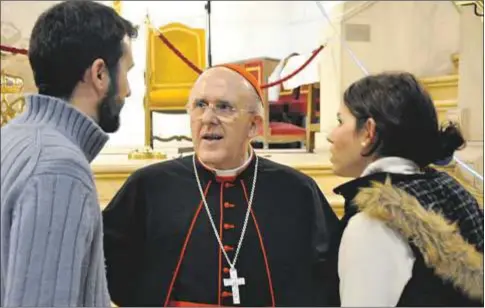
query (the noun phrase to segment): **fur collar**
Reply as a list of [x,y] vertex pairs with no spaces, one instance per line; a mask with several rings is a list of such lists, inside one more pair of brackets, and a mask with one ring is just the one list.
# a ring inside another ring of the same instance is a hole
[[413,242],[422,254],[426,265],[434,269],[436,274],[443,280],[451,281],[456,287],[462,290],[471,298],[483,301],[484,280],[483,271],[483,253],[478,252],[475,247],[465,241],[460,234],[456,225],[449,222],[442,216],[432,211],[428,211],[419,204],[418,200],[404,191],[391,185],[390,177],[383,183],[373,182],[370,187],[363,187],[356,196],[353,203],[362,211],[375,218],[382,220],[390,227],[409,240]]

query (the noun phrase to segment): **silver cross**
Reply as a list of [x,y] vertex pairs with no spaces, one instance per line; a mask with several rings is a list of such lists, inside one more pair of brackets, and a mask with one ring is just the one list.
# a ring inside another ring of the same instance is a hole
[[224,279],[224,286],[231,286],[232,288],[233,303],[236,304],[240,304],[239,286],[241,285],[245,285],[245,279],[243,278],[238,278],[236,269],[232,267],[230,270],[230,278],[226,279]]

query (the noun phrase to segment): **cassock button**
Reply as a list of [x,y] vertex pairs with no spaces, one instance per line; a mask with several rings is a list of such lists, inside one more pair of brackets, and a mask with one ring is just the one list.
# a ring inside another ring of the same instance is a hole
[[227,208],[231,208],[235,207],[235,205],[228,202],[224,202],[224,206],[227,210]]
[[224,267],[223,269],[223,273],[227,273],[226,274],[230,272],[230,269],[228,267]]
[[235,249],[233,247],[226,245],[225,244],[224,249],[226,252],[232,251]]
[[227,297],[231,297],[232,295],[232,293],[231,292],[223,291],[221,295],[221,297],[224,297],[222,298]]
[[233,229],[236,227],[232,224],[223,223],[225,224],[223,225],[225,230]]

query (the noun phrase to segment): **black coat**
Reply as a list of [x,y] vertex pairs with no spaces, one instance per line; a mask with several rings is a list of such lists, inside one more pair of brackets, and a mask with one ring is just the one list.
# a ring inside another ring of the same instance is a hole
[[[106,263],[109,289],[113,302],[121,306],[161,306],[174,301],[180,301],[219,305],[232,305],[231,287],[224,287],[223,279],[229,277],[227,271],[228,265],[220,249],[201,199],[193,171],[192,156],[155,164],[141,169],[131,175],[103,213]],[[240,287],[241,306],[325,306],[339,303],[334,301],[338,296],[335,264],[330,262],[335,258],[339,221],[314,180],[298,171],[263,158],[259,158],[259,169],[252,210],[244,240],[236,266],[239,276],[245,278],[245,285]],[[246,169],[236,178],[220,178],[197,162],[198,172],[213,218],[229,256],[232,260],[239,240],[252,185],[255,162],[254,157]]]
[[424,173],[408,175],[380,172],[356,179],[337,187],[334,191],[345,198],[345,214],[342,220],[342,227],[345,228],[350,219],[359,211],[385,222],[388,227],[407,240],[413,252],[415,259],[411,277],[401,293],[397,306],[444,307],[467,307],[474,306],[483,307],[483,211],[473,196],[448,174],[427,167]]

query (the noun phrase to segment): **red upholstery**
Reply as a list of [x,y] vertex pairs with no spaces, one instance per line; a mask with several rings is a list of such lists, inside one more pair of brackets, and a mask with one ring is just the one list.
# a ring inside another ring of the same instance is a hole
[[277,101],[271,102],[269,103],[273,106],[284,105],[288,105],[289,107],[289,111],[297,113],[306,114],[307,110],[307,95],[305,94],[301,94],[298,99],[296,99],[291,95],[280,95],[279,99]]
[[269,107],[270,105],[270,113],[273,113],[280,114],[284,112],[284,104],[280,104],[275,102],[270,102]]
[[278,122],[272,122],[269,124],[271,135],[301,135],[305,136],[306,133],[305,128],[300,127],[290,123]]
[[[275,110],[280,110],[278,107],[286,104],[289,105],[289,111],[292,112],[304,114],[308,113],[307,112],[307,98],[306,94],[302,94],[298,100],[288,96],[284,96],[280,97],[280,99],[276,101],[271,101],[270,104],[271,108]],[[315,102],[315,105],[319,105],[320,101],[318,97]],[[316,115],[318,116],[320,115],[318,111],[316,111]],[[274,109],[277,108],[279,109]]]
[[[274,136],[275,135],[284,135],[301,136],[305,136],[306,134],[305,128],[300,127],[290,123],[282,122],[270,122],[269,125],[270,131],[270,135]],[[259,132],[259,135],[263,135],[263,133],[262,128]]]

